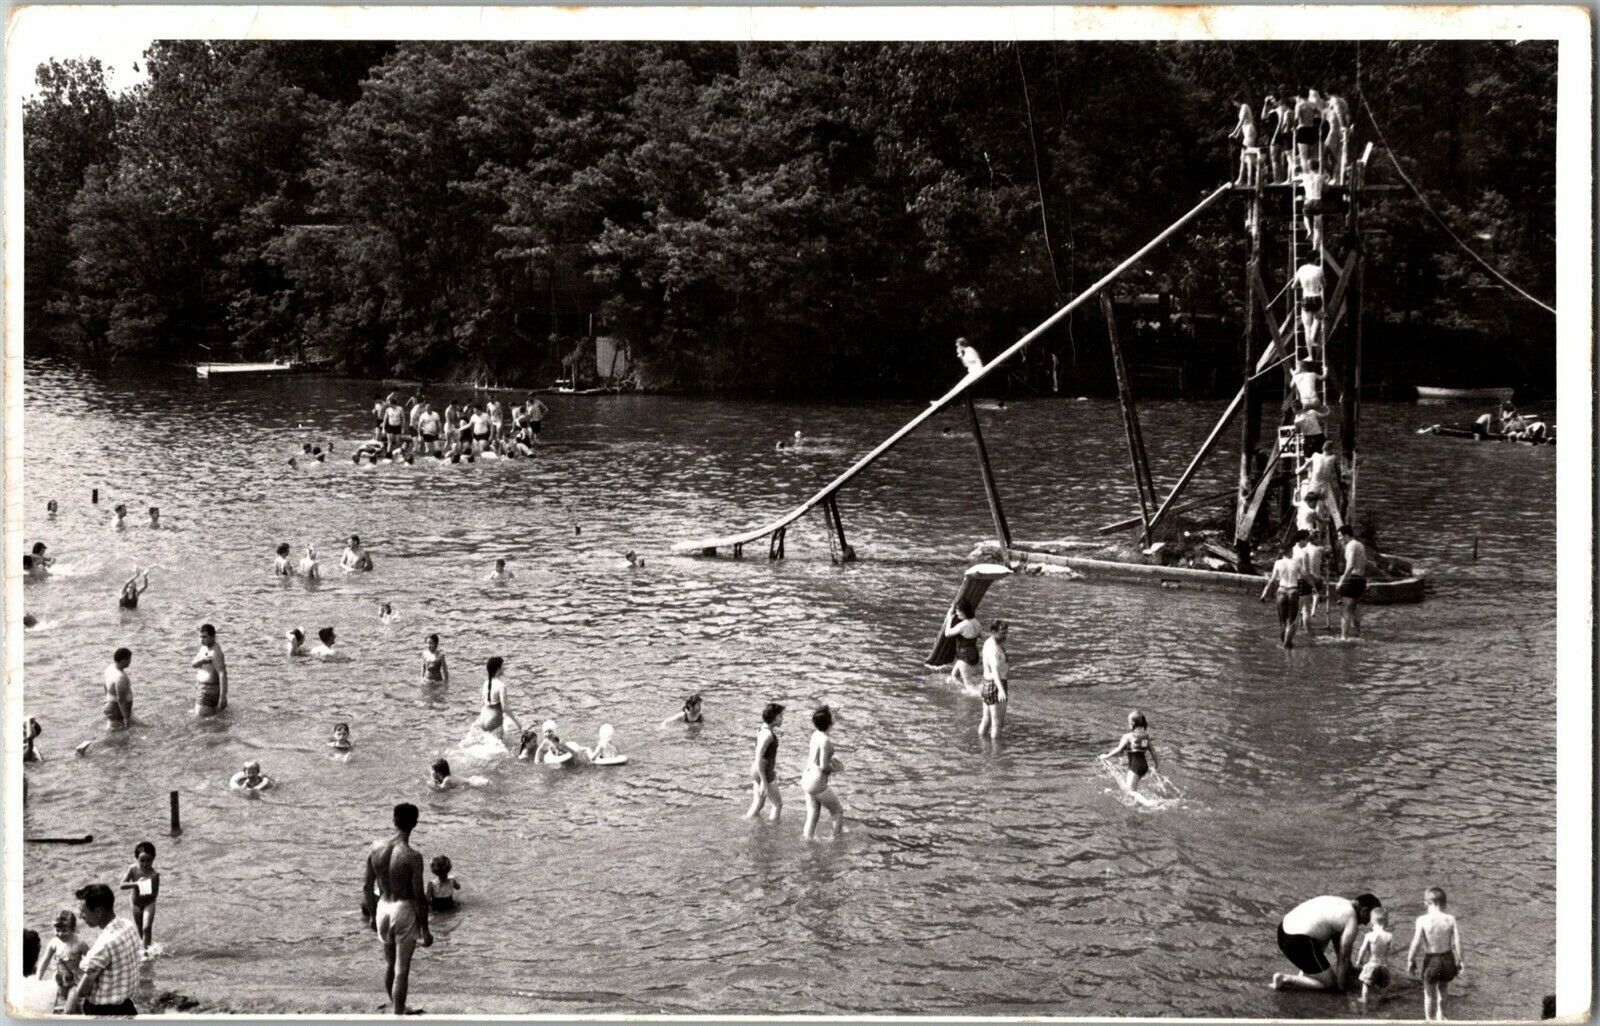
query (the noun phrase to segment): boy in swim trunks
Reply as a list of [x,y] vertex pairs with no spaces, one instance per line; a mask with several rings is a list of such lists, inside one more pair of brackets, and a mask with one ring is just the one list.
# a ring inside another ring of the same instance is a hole
[[341,722],[334,725],[332,739],[329,743],[329,747],[340,753],[350,753],[353,749],[350,733],[350,728],[347,723]]
[[1424,1008],[1426,1021],[1444,1021],[1442,1002],[1448,985],[1464,967],[1461,955],[1459,930],[1455,917],[1445,911],[1447,900],[1445,892],[1439,887],[1429,887],[1425,893],[1426,912],[1416,920],[1414,936],[1408,952],[1408,970],[1416,976],[1419,951],[1423,954],[1421,977],[1424,987]]
[[123,646],[115,651],[112,664],[106,667],[103,673],[104,683],[104,704],[105,728],[109,731],[126,730],[132,721],[133,698],[130,680],[126,671],[131,662],[131,650]]
[[997,619],[991,622],[988,635],[981,649],[982,681],[980,696],[983,706],[977,731],[980,738],[987,732],[993,741],[997,741],[1002,727],[1009,698],[1008,683],[1008,662],[1003,644],[1008,636],[1008,624],[1003,620]]
[[1276,587],[1277,593],[1277,610],[1280,622],[1280,641],[1284,648],[1292,648],[1295,631],[1298,623],[1300,602],[1300,587],[1303,577],[1302,563],[1295,558],[1293,547],[1286,544],[1282,550],[1280,557],[1274,564],[1258,600],[1264,602],[1268,594]]
[[1367,587],[1366,577],[1368,556],[1365,546],[1355,538],[1352,527],[1347,523],[1338,528],[1339,540],[1343,547],[1344,570],[1335,588],[1341,600],[1341,639],[1360,636],[1360,620],[1358,604]]
[[1391,980],[1388,958],[1393,936],[1388,929],[1388,914],[1386,909],[1378,908],[1373,911],[1371,918],[1372,925],[1363,939],[1353,960],[1360,967],[1361,996],[1357,1000],[1364,1006],[1374,994],[1386,990]]
[[426,898],[422,855],[409,845],[409,836],[419,820],[416,805],[402,803],[394,806],[393,817],[396,832],[389,840],[376,844],[367,855],[362,893],[362,913],[369,926],[376,931],[383,945],[386,964],[386,987],[395,1015],[405,1015],[412,955],[419,937],[424,947],[432,946],[433,940],[428,923],[429,904]]

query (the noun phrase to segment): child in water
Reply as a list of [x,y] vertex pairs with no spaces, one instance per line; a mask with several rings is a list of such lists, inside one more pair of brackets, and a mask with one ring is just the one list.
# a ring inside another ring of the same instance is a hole
[[113,529],[121,531],[126,529],[125,519],[127,514],[127,508],[125,504],[118,504],[114,509],[114,516]]
[[286,578],[294,576],[295,568],[290,559],[291,548],[288,543],[280,543],[275,550],[276,556],[274,567],[274,575]]
[[662,722],[663,727],[678,723],[693,725],[703,723],[702,700],[700,694],[696,693],[686,697],[680,712]]
[[607,723],[601,725],[597,733],[596,744],[589,752],[591,760],[604,759],[616,759],[618,754],[612,740],[614,736],[614,728],[611,724]]
[[380,603],[379,616],[380,621],[386,624],[392,622],[395,618],[391,603],[387,602]]
[[513,572],[507,569],[505,558],[497,558],[494,564],[494,568],[488,579],[493,582],[501,582],[509,580],[515,576]]
[[764,805],[771,804],[770,820],[776,822],[781,815],[782,801],[776,779],[776,758],[779,738],[775,731],[782,725],[784,707],[777,703],[768,703],[762,713],[762,725],[757,732],[755,756],[751,768],[752,792],[752,802],[745,818],[755,818]]
[[54,964],[57,993],[54,1012],[61,1012],[81,975],[81,960],[87,953],[90,946],[77,935],[77,918],[74,912],[62,909],[55,920],[55,936],[46,947],[36,969],[38,977],[43,978],[48,969]]
[[1358,1000],[1361,1004],[1367,1004],[1375,992],[1381,992],[1389,986],[1391,977],[1388,965],[1388,959],[1393,936],[1388,930],[1388,910],[1380,906],[1371,912],[1371,927],[1361,942],[1354,958],[1355,964],[1360,967],[1361,994]]
[[1122,736],[1117,746],[1109,752],[1098,757],[1103,760],[1109,760],[1126,752],[1127,770],[1121,779],[1125,789],[1131,792],[1135,790],[1140,779],[1159,763],[1150,740],[1146,717],[1136,710],[1129,713],[1128,720],[1130,731]]
[[1449,984],[1463,968],[1459,930],[1455,917],[1445,911],[1447,900],[1445,892],[1439,887],[1431,887],[1424,893],[1426,912],[1416,920],[1414,937],[1408,952],[1408,970],[1416,976],[1418,955],[1422,953],[1421,978],[1423,983],[1425,1020],[1444,1020],[1442,1003]]
[[307,545],[304,556],[300,563],[299,572],[308,582],[320,580],[320,572],[314,546]]
[[329,743],[329,747],[340,753],[348,753],[354,750],[350,735],[350,728],[347,723],[341,722],[334,725],[332,738]]
[[447,760],[443,758],[438,758],[431,765],[430,787],[435,790],[446,790],[459,785],[451,775],[451,769]]
[[261,772],[260,762],[252,760],[244,764],[241,770],[231,778],[229,786],[233,789],[253,794],[257,794],[268,789],[272,786],[272,780]]
[[297,627],[286,632],[287,655],[291,657],[302,657],[309,654],[303,649],[304,637],[304,632]]
[[[552,720],[545,720],[541,728],[541,738],[531,757],[537,763],[542,763],[547,755],[558,758],[564,755],[579,756],[579,751],[561,740],[556,733],[556,723]],[[570,759],[562,761],[569,763],[584,760]],[[527,735],[524,735],[523,746],[527,744]]]
[[25,719],[24,731],[23,762],[28,763],[34,763],[43,762],[42,757],[37,750],[35,740],[42,732],[42,726],[36,718],[31,716]]
[[439,855],[431,858],[430,867],[433,876],[425,881],[425,896],[429,900],[431,910],[436,912],[456,910],[456,892],[460,890],[459,880],[451,877],[452,863],[448,856]]
[[131,900],[135,922],[139,928],[143,945],[147,949],[151,946],[155,913],[155,904],[159,895],[160,875],[152,866],[156,857],[156,847],[149,841],[140,841],[134,849],[136,861],[128,870],[121,885],[121,889],[132,891]]

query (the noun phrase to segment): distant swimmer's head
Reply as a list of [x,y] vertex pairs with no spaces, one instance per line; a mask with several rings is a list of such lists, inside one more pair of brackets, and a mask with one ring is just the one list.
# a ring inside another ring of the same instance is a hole
[[348,723],[341,722],[335,724],[333,728],[333,734],[336,738],[349,739],[351,731]]
[[[1441,888],[1436,886],[1428,888],[1425,892],[1424,899],[1426,904],[1443,910],[1447,904],[1447,897],[1445,891]],[[1361,900],[1358,896],[1357,903],[1359,908]],[[1369,894],[1361,897],[1371,897]]]
[[443,758],[437,758],[431,765],[431,769],[436,781],[448,778],[451,774],[450,766],[447,760]]
[[379,612],[381,617],[391,617],[393,614],[392,605],[388,602],[381,603]]
[[1372,923],[1381,928],[1387,928],[1389,920],[1389,915],[1387,909],[1380,907],[1373,910],[1370,917]]
[[285,542],[286,543],[280,543],[276,548],[276,554],[281,557],[287,557],[290,553],[291,549],[289,544]]
[[32,614],[24,614],[23,623],[25,628],[32,628],[36,626],[38,622],[37,618]]
[[975,612],[969,600],[964,599],[956,603],[955,610],[956,617],[962,620],[974,619]]
[[1349,538],[1353,538],[1353,530],[1350,524],[1347,523],[1340,526],[1337,533],[1342,537]]
[[501,572],[505,570],[506,566],[506,560],[503,558],[497,558],[494,563],[496,572]]
[[286,633],[286,637],[293,641],[297,646],[304,641],[304,634],[302,630],[298,628],[293,628]]
[[57,513],[59,508],[57,500],[52,499],[47,502],[47,513],[53,515]]
[[202,625],[199,630],[200,635],[203,641],[209,644],[215,641],[216,634],[215,627],[208,623]]
[[32,548],[32,554],[37,557],[45,555],[48,547],[44,542],[36,542]]
[[120,517],[127,515],[127,506],[124,504],[119,504],[114,507],[114,513]]
[[258,761],[252,760],[246,762],[242,767],[242,772],[248,777],[252,778],[259,777],[261,772],[261,767]]
[[763,722],[769,726],[776,727],[781,721],[785,708],[782,704],[776,703],[768,703],[763,710],[762,715]]
[[547,737],[555,734],[557,727],[555,720],[545,720],[541,726],[541,733]]
[[426,639],[426,646],[429,651],[437,651],[439,642],[439,635],[435,634],[429,634]]
[[1008,622],[1002,619],[994,619],[989,626],[989,632],[1000,641],[1004,641],[1008,635],[1009,630],[1009,626]]
[[70,910],[63,910],[58,913],[54,926],[57,936],[64,938],[76,933],[78,920],[76,914]]
[[418,808],[414,804],[402,802],[394,806],[393,813],[393,821],[396,827],[403,832],[409,833],[417,824],[419,816]]
[[358,535],[352,534],[347,541],[350,548],[360,548],[360,539]]
[[958,337],[955,341],[956,350],[959,355],[968,345],[968,340],[964,337]]
[[796,430],[793,435],[794,439],[798,442],[802,437],[802,433],[800,430]]
[[495,656],[488,659],[486,665],[486,671],[488,679],[492,680],[499,676],[502,670],[504,662],[503,657]]
[[42,734],[42,726],[36,717],[28,717],[25,726],[25,737],[30,741],[34,740]]
[[335,630],[331,627],[324,627],[318,631],[318,635],[319,639],[323,644],[331,647],[335,641]]
[[[1382,902],[1378,897],[1370,893],[1363,893],[1354,899],[1357,915],[1358,924],[1367,924],[1373,910],[1382,907]],[[1439,891],[1441,900],[1444,892]]]
[[156,857],[156,849],[153,843],[148,841],[141,841],[134,847],[134,854],[137,862],[142,866],[148,868],[154,861]]
[[441,879],[447,878],[453,867],[453,864],[449,857],[444,855],[437,855],[432,858],[430,862],[430,869],[435,876]]
[[131,650],[125,647],[122,647],[115,650],[113,660],[116,666],[120,669],[124,669],[131,664],[132,654]]
[[1128,721],[1131,729],[1148,729],[1148,723],[1144,714],[1137,710],[1129,712]]
[[303,453],[308,455],[313,453],[312,445],[309,443],[303,443],[302,449]]
[[692,714],[700,712],[702,705],[702,696],[698,693],[693,693],[684,700],[682,707],[684,711]]
[[826,733],[834,723],[834,717],[832,711],[826,704],[815,710],[812,716],[813,724],[816,730]]

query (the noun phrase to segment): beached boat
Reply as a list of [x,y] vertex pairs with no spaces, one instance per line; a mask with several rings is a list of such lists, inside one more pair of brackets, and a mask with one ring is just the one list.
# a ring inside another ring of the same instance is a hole
[[223,363],[213,362],[211,363],[196,363],[195,368],[197,376],[203,378],[214,376],[232,374],[260,374],[281,372],[293,370],[295,366],[290,363],[268,362],[227,362]]
[[1415,386],[1419,401],[1439,402],[1448,401],[1511,401],[1514,395],[1514,388],[1507,387],[1503,388],[1494,387],[1478,388],[1449,388],[1425,386]]

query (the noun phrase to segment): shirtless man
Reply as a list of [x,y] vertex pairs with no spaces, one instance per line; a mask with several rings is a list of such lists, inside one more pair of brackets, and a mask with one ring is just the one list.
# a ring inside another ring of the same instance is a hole
[[1318,123],[1321,113],[1321,99],[1316,90],[1310,90],[1307,96],[1296,98],[1294,109],[1294,141],[1301,173],[1309,172],[1320,168],[1318,157],[1320,139]]
[[130,649],[123,647],[115,651],[112,663],[103,672],[105,729],[109,731],[126,730],[132,723],[133,695],[127,669],[131,662],[132,654]]
[[1340,462],[1334,441],[1324,441],[1318,452],[1313,452],[1308,462],[1307,492],[1319,492],[1323,497],[1323,513],[1330,518],[1336,527],[1344,525],[1340,511],[1341,497],[1339,478]]
[[1285,100],[1269,94],[1263,102],[1263,122],[1271,121],[1265,125],[1268,137],[1270,181],[1274,183],[1291,181],[1293,160],[1290,147],[1292,110]]
[[[1299,972],[1294,974],[1273,973],[1272,989],[1344,990],[1352,974],[1351,954],[1359,927],[1367,923],[1373,909],[1381,907],[1381,900],[1369,893],[1363,893],[1353,900],[1337,896],[1326,895],[1307,900],[1294,908],[1284,917],[1278,928],[1278,946]],[[1324,950],[1330,941],[1335,942],[1335,963],[1330,967]]]
[[1343,550],[1344,570],[1336,586],[1336,590],[1341,600],[1341,639],[1360,636],[1359,600],[1365,592],[1368,556],[1365,546],[1355,538],[1350,523],[1339,526],[1338,534]]
[[389,840],[375,844],[366,859],[362,899],[363,916],[370,927],[376,930],[383,945],[386,964],[385,982],[395,1015],[405,1015],[411,959],[419,936],[424,947],[432,946],[433,940],[428,924],[429,901],[425,900],[424,859],[409,843],[410,834],[418,820],[418,808],[409,802],[395,805],[392,818],[397,832]]
[[395,396],[392,392],[385,402],[382,421],[384,452],[391,455],[403,445],[404,429],[406,422],[406,411],[396,401]]
[[432,405],[424,403],[422,415],[418,418],[418,427],[420,436],[421,450],[424,455],[438,455],[441,451],[439,442],[442,431],[442,418]]

